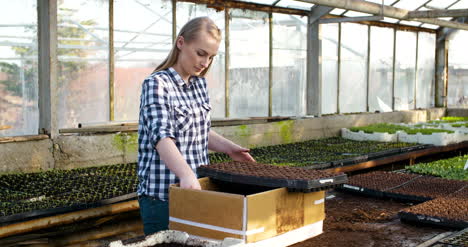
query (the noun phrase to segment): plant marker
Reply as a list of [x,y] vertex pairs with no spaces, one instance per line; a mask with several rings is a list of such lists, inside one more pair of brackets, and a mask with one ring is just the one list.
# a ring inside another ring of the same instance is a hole
[[465,162],[464,170],[467,170],[468,168],[468,159],[466,163]]

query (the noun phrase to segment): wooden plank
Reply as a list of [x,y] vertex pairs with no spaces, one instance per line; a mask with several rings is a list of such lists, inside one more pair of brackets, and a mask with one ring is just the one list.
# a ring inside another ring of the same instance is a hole
[[246,9],[258,11],[271,12],[287,14],[291,14],[305,16],[307,15],[308,11],[304,10],[300,10],[281,7],[277,7],[269,5],[257,4],[256,3],[244,2],[229,0],[222,1],[210,0],[178,0],[178,2],[191,2],[201,4],[206,4],[208,7],[216,9],[217,11],[221,11],[227,8],[233,8]]
[[6,137],[0,137],[0,143],[18,142],[31,141],[42,140],[49,139],[49,136],[47,135],[32,135],[30,136],[24,136]]
[[8,125],[0,125],[0,130],[3,130],[12,128],[12,126]]
[[120,126],[92,127],[76,128],[62,129],[61,128],[59,132],[62,134],[71,133],[106,133],[125,132],[136,131],[138,130],[138,126],[128,125],[124,126]]

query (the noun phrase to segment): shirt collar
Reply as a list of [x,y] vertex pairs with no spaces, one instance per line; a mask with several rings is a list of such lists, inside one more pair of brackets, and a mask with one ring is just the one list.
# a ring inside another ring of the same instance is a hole
[[189,82],[191,82],[187,85],[185,81],[183,80],[179,74],[173,67],[169,67],[168,70],[172,78],[179,87],[183,87],[184,85],[188,87],[192,87],[191,86],[199,81],[197,76],[193,76],[189,77]]
[[183,80],[179,74],[173,67],[169,67],[168,70],[169,73],[176,84],[180,87],[184,85],[185,85],[185,81]]

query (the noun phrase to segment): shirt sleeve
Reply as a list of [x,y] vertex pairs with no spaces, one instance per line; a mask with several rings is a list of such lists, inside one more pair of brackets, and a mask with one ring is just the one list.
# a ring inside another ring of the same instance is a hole
[[165,86],[162,78],[155,76],[151,76],[153,77],[147,78],[143,84],[143,95],[142,108],[145,128],[147,129],[148,137],[153,147],[155,147],[160,140],[166,137],[175,138],[175,131],[171,115],[170,98],[168,90]]

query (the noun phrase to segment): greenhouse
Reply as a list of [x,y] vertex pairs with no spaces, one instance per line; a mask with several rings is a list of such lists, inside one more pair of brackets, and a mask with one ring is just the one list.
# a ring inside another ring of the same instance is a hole
[[468,0],[58,0],[0,0],[0,209],[0,246],[220,246],[254,247],[375,246],[459,247],[468,245],[468,26]]

